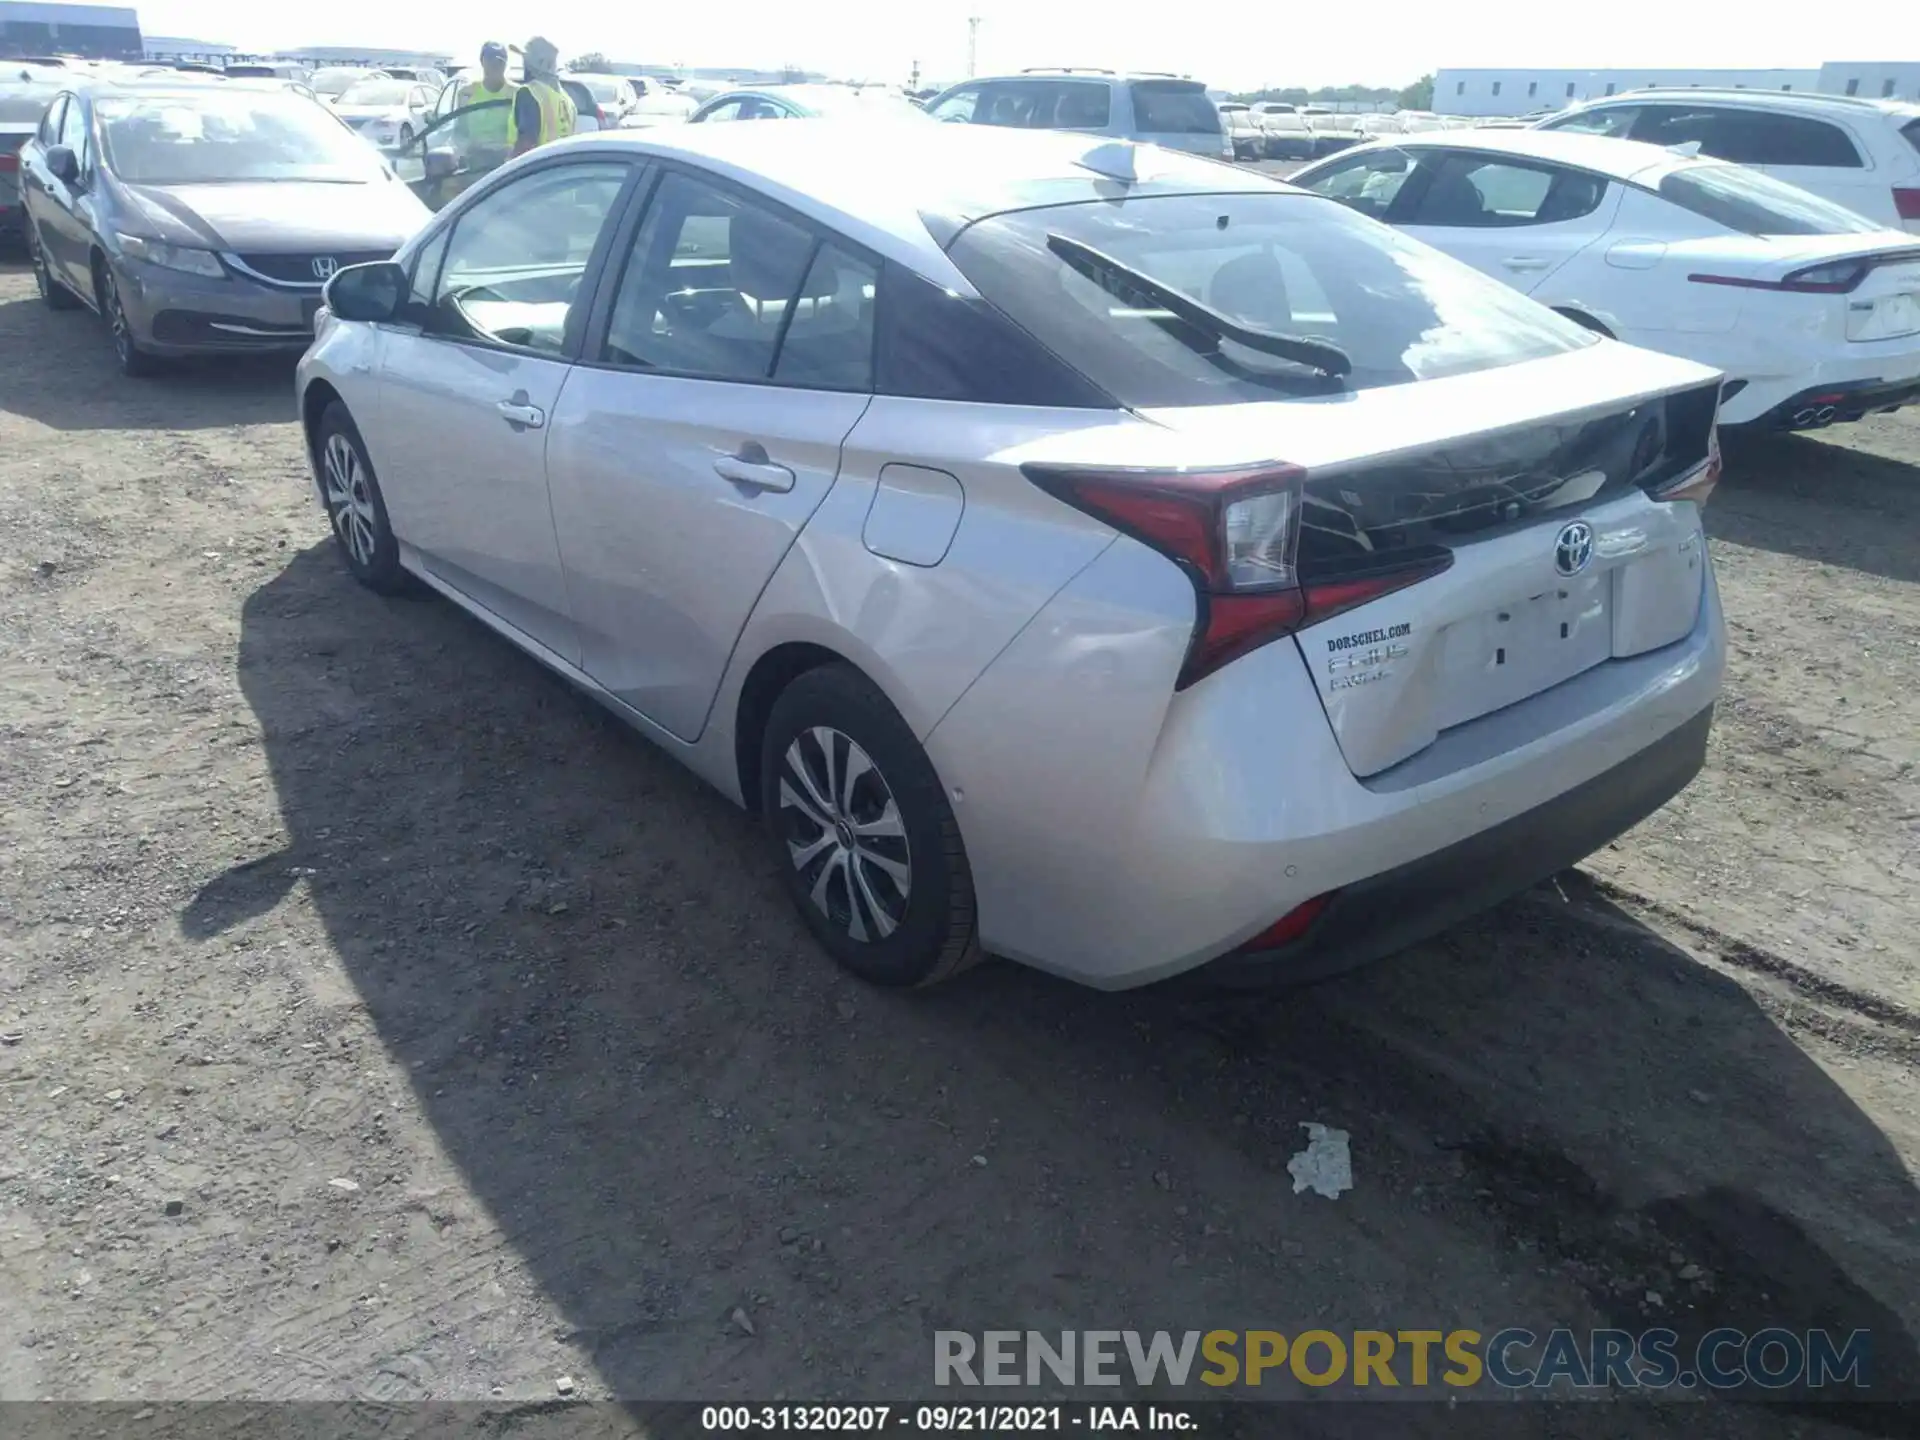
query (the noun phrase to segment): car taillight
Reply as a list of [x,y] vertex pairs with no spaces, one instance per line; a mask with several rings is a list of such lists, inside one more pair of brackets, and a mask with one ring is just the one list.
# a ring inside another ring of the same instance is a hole
[[1233,660],[1302,627],[1439,573],[1452,563],[1451,552],[1423,552],[1412,564],[1371,569],[1365,573],[1302,579],[1296,567],[1305,471],[1296,466],[1277,463],[1213,470],[1160,470],[1027,464],[1022,473],[1048,493],[1160,552],[1182,568],[1196,589],[1196,628],[1175,687],[1183,690]]
[[1894,187],[1892,192],[1897,215],[1903,220],[1920,220],[1920,188]]
[[1881,255],[1820,264],[1794,271],[1777,280],[1703,273],[1689,274],[1688,281],[1698,283],[1798,293],[1842,294],[1852,292],[1878,264],[1915,258],[1914,252],[1897,255]]
[[13,173],[19,170],[19,158],[17,152],[5,151],[0,151],[0,173]]

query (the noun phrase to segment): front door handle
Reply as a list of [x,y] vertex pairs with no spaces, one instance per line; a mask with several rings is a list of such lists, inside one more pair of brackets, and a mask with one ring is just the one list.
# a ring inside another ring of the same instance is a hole
[[721,477],[734,483],[764,491],[789,492],[794,488],[795,478],[793,471],[772,461],[764,448],[756,442],[746,442],[736,454],[721,456],[714,461],[714,471]]
[[528,394],[523,390],[516,393],[510,400],[501,401],[496,404],[496,412],[510,425],[526,429],[538,429],[544,426],[546,418],[544,410],[530,403]]
[[1501,260],[1504,267],[1517,272],[1529,272],[1545,270],[1551,265],[1551,261],[1545,257],[1513,256]]

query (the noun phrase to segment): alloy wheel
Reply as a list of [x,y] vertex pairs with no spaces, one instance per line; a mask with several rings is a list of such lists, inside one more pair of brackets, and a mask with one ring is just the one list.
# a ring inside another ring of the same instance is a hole
[[355,449],[344,435],[337,432],[327,436],[322,456],[323,497],[333,528],[352,559],[364,569],[373,565],[377,542],[377,516],[366,472]]
[[860,943],[884,940],[898,928],[906,914],[912,881],[911,858],[906,829],[892,791],[866,750],[844,733],[829,726],[813,726],[796,736],[785,752],[779,773],[778,798],[782,832],[790,858],[813,905],[835,926]]
[[106,306],[112,341],[117,355],[123,366],[130,368],[134,362],[134,347],[129,323],[112,276],[108,272],[104,280]]

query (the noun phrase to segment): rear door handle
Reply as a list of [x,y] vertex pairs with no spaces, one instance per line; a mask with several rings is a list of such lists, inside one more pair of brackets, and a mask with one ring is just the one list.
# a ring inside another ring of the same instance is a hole
[[1505,257],[1501,262],[1505,268],[1519,272],[1530,272],[1548,269],[1552,262],[1548,259],[1543,257],[1521,256]]
[[544,426],[546,418],[544,410],[530,403],[526,391],[520,391],[510,400],[501,401],[496,404],[496,412],[511,425],[527,429],[538,429]]
[[755,442],[746,442],[737,454],[721,456],[714,461],[714,471],[721,477],[734,483],[765,491],[788,492],[794,488],[795,478],[793,471],[770,460],[764,447]]

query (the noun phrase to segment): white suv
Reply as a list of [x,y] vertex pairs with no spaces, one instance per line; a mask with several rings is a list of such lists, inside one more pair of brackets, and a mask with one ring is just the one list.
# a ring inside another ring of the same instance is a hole
[[1700,154],[1750,166],[1894,228],[1920,234],[1920,105],[1821,94],[1691,88],[1636,91],[1579,106],[1540,122],[1535,128],[1593,133],[1674,147],[1697,142]]
[[1067,130],[1146,142],[1216,158],[1230,159],[1258,133],[1249,126],[1242,135],[1230,138],[1221,114],[1201,83],[1167,74],[1126,73],[1089,69],[1027,70],[1017,75],[971,79],[927,101],[926,112],[941,122],[1032,129]]

